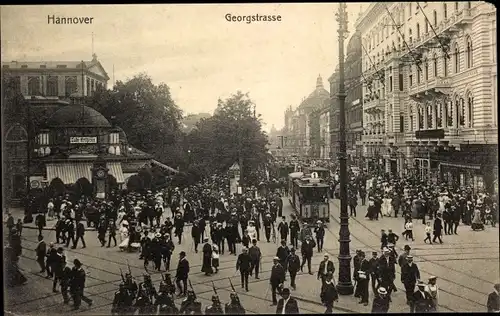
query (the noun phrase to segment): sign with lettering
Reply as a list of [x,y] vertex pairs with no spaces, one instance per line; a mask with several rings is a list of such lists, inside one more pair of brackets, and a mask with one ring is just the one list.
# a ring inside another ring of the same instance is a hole
[[441,139],[445,138],[445,133],[444,129],[435,129],[433,130],[426,130],[416,131],[415,133],[415,137],[418,139],[430,139],[432,138],[437,139]]
[[70,137],[70,143],[73,144],[96,144],[97,142],[97,137]]

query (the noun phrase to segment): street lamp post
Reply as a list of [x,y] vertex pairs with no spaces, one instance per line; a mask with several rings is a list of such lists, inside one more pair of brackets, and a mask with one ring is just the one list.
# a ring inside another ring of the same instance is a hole
[[346,95],[344,81],[344,39],[348,32],[347,27],[347,12],[345,3],[339,3],[338,13],[336,14],[339,25],[338,33],[339,43],[339,89],[338,93],[339,109],[339,127],[340,131],[339,150],[338,157],[340,170],[339,174],[340,186],[340,225],[339,238],[340,250],[338,258],[339,260],[339,274],[337,288],[338,293],[342,295],[353,295],[354,289],[351,278],[350,261],[351,263],[350,246],[349,217],[347,205],[347,170],[346,135],[345,102]]

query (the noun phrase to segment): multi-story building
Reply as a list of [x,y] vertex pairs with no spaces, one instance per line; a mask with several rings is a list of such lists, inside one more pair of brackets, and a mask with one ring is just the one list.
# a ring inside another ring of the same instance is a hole
[[462,186],[469,185],[478,188],[486,185],[490,187],[494,180],[490,176],[493,168],[497,168],[496,152],[498,143],[497,130],[496,25],[496,10],[494,6],[485,2],[400,2],[394,3],[373,3],[356,23],[356,28],[361,32],[363,53],[362,68],[365,80],[363,89],[364,131],[363,140],[365,155],[370,156],[378,154],[377,161],[384,164],[386,172],[403,174],[409,172],[415,172],[421,176],[444,180]]
[[283,130],[285,139],[285,152],[289,155],[295,155],[303,157],[310,156],[315,156],[314,151],[317,145],[316,142],[320,140],[316,136],[313,140],[314,145],[311,145],[311,136],[315,136],[317,127],[314,123],[311,130],[311,116],[314,116],[315,111],[319,108],[322,108],[329,99],[329,92],[324,88],[321,76],[318,76],[315,90],[310,93],[308,97],[303,99],[298,107],[293,111],[291,105],[285,112],[285,126]]
[[103,67],[94,53],[92,61],[71,61],[37,62],[20,62],[16,61],[8,62],[2,62],[2,73],[9,76],[15,81],[23,95],[28,96],[38,96],[67,98],[77,91],[85,96],[90,96],[99,89],[106,89],[108,79],[110,79]]

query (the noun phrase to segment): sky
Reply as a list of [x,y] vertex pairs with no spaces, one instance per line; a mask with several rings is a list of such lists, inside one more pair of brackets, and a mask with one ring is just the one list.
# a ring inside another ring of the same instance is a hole
[[[318,75],[322,76],[325,87],[329,91],[327,78],[333,73],[338,61],[338,43],[336,14],[338,3],[302,4],[174,5],[166,4],[130,5],[1,6],[1,56],[3,61],[70,61],[91,60],[92,48],[111,78],[117,80],[124,80],[142,72],[148,74],[155,84],[165,83],[170,87],[173,99],[185,114],[205,112],[212,113],[216,107],[218,98],[226,98],[237,91],[247,92],[256,105],[257,113],[261,114],[268,132],[273,124],[278,129],[284,125],[283,111],[289,106],[295,107],[314,90]],[[225,18],[227,13],[237,16],[256,15],[281,15],[281,22],[228,22]],[[48,17],[54,15],[60,17],[93,17],[93,24],[65,25],[48,24]],[[360,11],[366,9],[370,3],[348,3],[350,36]],[[92,46],[92,32],[95,36]],[[112,79],[108,83],[109,88],[112,83]]]

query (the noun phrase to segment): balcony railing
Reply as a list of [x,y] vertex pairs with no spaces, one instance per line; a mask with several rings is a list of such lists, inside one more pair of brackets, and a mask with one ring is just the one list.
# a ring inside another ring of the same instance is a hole
[[411,86],[409,89],[409,96],[415,99],[422,99],[430,97],[434,97],[441,94],[449,94],[451,87],[451,80],[447,78],[439,77],[435,77],[434,79],[426,81],[416,85]]
[[373,111],[371,110],[373,109],[378,109],[383,111],[385,108],[385,99],[375,98],[371,98],[373,99],[366,100],[363,105],[363,108],[365,112]]

